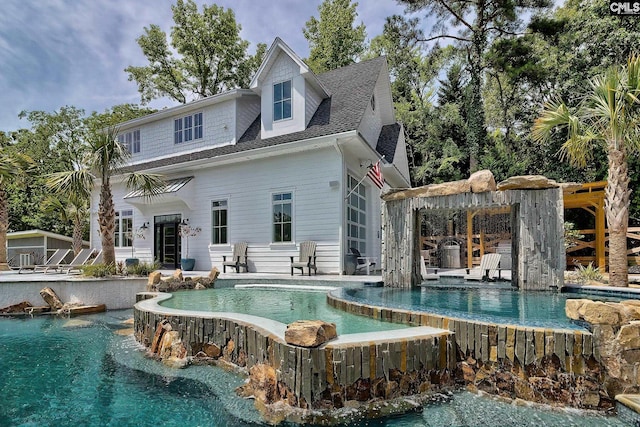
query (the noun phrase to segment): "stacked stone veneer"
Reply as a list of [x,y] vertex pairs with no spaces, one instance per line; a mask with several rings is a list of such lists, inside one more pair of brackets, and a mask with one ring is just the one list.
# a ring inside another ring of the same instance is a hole
[[[566,263],[564,243],[562,238],[564,218],[562,192],[561,188],[507,190],[503,191],[463,192],[458,194],[434,195],[431,186],[401,191],[383,196],[382,213],[382,270],[384,286],[408,288],[417,286],[422,282],[420,264],[420,210],[442,211],[444,216],[450,210],[478,210],[511,206],[512,267],[512,284],[523,290],[540,290],[557,289],[563,286],[564,274]],[[461,190],[453,183],[440,184],[444,186],[453,186],[452,192],[465,191],[469,186],[466,180],[461,182],[465,184]]]
[[[194,356],[206,346],[217,346],[220,350],[220,358],[239,366],[249,368],[263,363],[276,370],[277,389],[274,395],[270,395],[268,403],[283,400],[294,407],[322,409],[342,407],[348,401],[364,402],[406,396],[441,388],[452,384],[451,372],[455,369],[455,355],[451,333],[445,332],[408,339],[396,339],[337,344],[328,343],[316,348],[304,348],[287,344],[284,339],[254,324],[222,318],[212,318],[188,316],[171,316],[135,307],[134,312],[135,338],[149,348],[158,327],[165,319],[171,326],[171,330],[178,333],[186,350],[187,356]],[[139,294],[139,300],[154,297],[155,293]]]
[[517,398],[541,403],[566,405],[580,408],[599,409],[611,409],[615,404],[605,385],[607,376],[599,352],[600,346],[595,343],[593,335],[587,331],[527,327],[507,325],[501,325],[392,308],[384,308],[343,300],[329,294],[327,298],[329,304],[336,308],[352,313],[368,316],[377,319],[399,322],[416,326],[430,326],[453,331],[456,348],[456,369],[452,373],[458,382],[468,387],[511,398]]

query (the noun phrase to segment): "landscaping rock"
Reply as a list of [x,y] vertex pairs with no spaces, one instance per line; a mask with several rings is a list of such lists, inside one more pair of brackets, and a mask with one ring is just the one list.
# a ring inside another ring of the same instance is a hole
[[573,320],[581,320],[581,316],[579,313],[579,309],[586,303],[592,301],[587,299],[568,299],[565,304],[565,313],[567,317]]
[[583,184],[574,182],[568,182],[566,183],[561,183],[557,184],[562,188],[563,193],[568,194],[574,193],[582,189],[583,188]]
[[41,290],[40,294],[45,301],[51,308],[56,310],[61,309],[64,305],[60,299],[56,294],[50,287],[46,287]]
[[214,343],[205,343],[203,346],[203,352],[208,356],[206,357],[216,358],[220,357],[222,351],[220,347]]
[[337,337],[336,327],[335,323],[330,323],[318,320],[301,320],[289,324],[285,332],[285,341],[289,344],[304,347],[316,347],[328,341]]
[[161,279],[161,272],[159,271],[154,271],[149,274],[148,281],[148,287],[151,287],[160,283]]
[[599,324],[616,325],[620,324],[622,317],[620,310],[618,307],[597,301],[588,301],[581,306],[578,310],[581,318],[587,322],[594,324]]
[[31,303],[27,301],[24,301],[17,304],[14,304],[0,309],[0,313],[23,313],[29,308],[33,307]]
[[471,187],[468,180],[461,180],[438,184],[433,184],[428,186],[426,194],[427,197],[436,196],[450,195],[457,194],[466,193],[471,191]]
[[194,287],[195,290],[202,290],[207,289],[207,287],[201,283],[196,283],[196,285]]
[[213,267],[210,272],[208,277],[211,281],[215,281],[218,277],[220,273],[220,272],[217,267]]
[[539,189],[558,188],[559,184],[555,181],[547,178],[541,175],[527,175],[523,176],[519,176],[511,177],[497,184],[497,188],[499,191],[519,189]]
[[496,184],[495,179],[493,173],[489,170],[482,170],[474,173],[470,176],[468,180],[470,187],[471,192],[476,193],[486,192],[491,191],[496,191]]
[[619,332],[617,338],[621,347],[628,350],[640,349],[640,322],[634,321],[630,323],[621,327]]
[[172,277],[174,279],[178,280],[183,281],[183,274],[181,269],[176,269],[173,274]]
[[256,364],[249,369],[249,378],[247,383],[235,390],[238,394],[244,397],[248,397],[253,396],[258,401],[267,404],[274,403],[278,398],[277,379],[275,369],[269,365],[263,364]]

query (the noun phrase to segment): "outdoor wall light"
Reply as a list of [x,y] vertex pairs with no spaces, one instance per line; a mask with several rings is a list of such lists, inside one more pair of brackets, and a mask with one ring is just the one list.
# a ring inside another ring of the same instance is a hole
[[148,229],[149,227],[149,222],[144,222],[142,226],[141,225],[140,230],[144,231]]
[[187,226],[189,222],[189,219],[187,218],[185,219],[184,219],[178,224],[181,226]]

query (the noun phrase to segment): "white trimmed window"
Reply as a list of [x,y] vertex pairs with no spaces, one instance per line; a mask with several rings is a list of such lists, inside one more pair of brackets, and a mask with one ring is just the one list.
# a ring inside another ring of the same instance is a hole
[[228,205],[227,200],[218,200],[216,201],[212,201],[211,207],[212,213],[212,233],[211,244],[228,244],[228,225],[227,221]]
[[276,121],[292,118],[291,87],[291,80],[289,80],[284,82],[278,83],[273,86],[273,120]]
[[273,242],[292,242],[293,240],[292,232],[293,228],[293,220],[292,213],[293,205],[293,196],[292,192],[286,192],[282,193],[276,193],[272,195],[273,227]]
[[174,120],[174,143],[177,144],[194,140],[201,139],[203,136],[203,112],[197,113],[180,118]]
[[362,254],[366,254],[366,226],[367,222],[366,205],[366,187],[351,175],[348,175],[348,192],[350,192],[347,203],[347,248],[355,247]]
[[115,247],[131,247],[133,242],[132,240],[133,224],[133,210],[123,210],[121,211],[116,211],[115,230]]
[[139,153],[141,148],[140,139],[140,129],[128,132],[118,135],[118,142],[122,145],[131,153]]

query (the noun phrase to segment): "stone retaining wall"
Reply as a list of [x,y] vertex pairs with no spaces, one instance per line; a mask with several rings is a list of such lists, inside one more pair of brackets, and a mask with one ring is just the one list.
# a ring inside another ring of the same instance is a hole
[[596,344],[591,333],[587,331],[541,328],[495,324],[399,309],[385,308],[343,300],[328,293],[327,298],[329,305],[344,311],[379,319],[409,324],[413,326],[429,326],[447,329],[454,332],[457,357],[455,376],[457,380],[472,389],[478,389],[503,396],[550,404],[561,404],[580,408],[599,409],[611,409],[615,404],[605,388],[605,372],[599,352],[600,346]]
[[[135,338],[149,349],[159,325],[166,320],[180,337],[188,356],[195,356],[206,347],[217,346],[221,359],[247,369],[263,363],[275,369],[277,382],[276,397],[270,400],[284,400],[292,406],[302,408],[340,408],[348,401],[366,402],[381,398],[388,399],[417,394],[453,384],[450,373],[455,367],[455,357],[452,335],[445,332],[416,337],[384,340],[370,340],[337,344],[328,343],[316,348],[304,348],[287,344],[283,338],[254,324],[218,317],[209,318],[184,315],[169,315],[140,308],[137,304],[134,309]],[[157,294],[146,293],[139,295],[138,299],[146,299]]]

